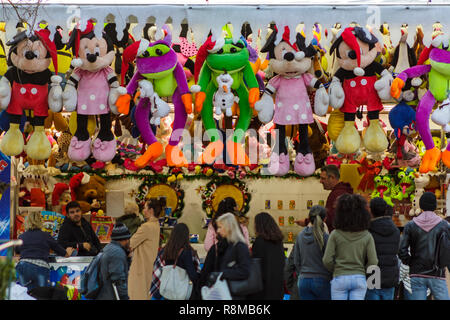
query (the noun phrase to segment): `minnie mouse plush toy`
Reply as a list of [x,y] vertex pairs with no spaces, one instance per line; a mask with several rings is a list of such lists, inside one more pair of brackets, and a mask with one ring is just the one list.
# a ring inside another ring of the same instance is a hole
[[84,161],[91,155],[91,138],[87,129],[89,115],[100,115],[100,130],[93,144],[92,154],[95,159],[105,162],[111,161],[116,153],[116,141],[112,129],[111,112],[118,114],[117,108],[115,104],[117,99],[121,94],[126,93],[126,89],[119,86],[118,78],[110,66],[115,56],[113,42],[104,31],[102,38],[97,38],[94,33],[94,26],[91,20],[71,31],[71,37],[67,46],[72,49],[76,58],[72,62],[74,69],[72,75],[68,81],[63,94],[63,98],[65,109],[70,112],[77,110],[77,129],[71,141],[68,153],[69,158],[74,161]]
[[27,35],[27,31],[22,31],[6,44],[12,46],[9,53],[9,62],[11,66],[0,81],[0,108],[5,109],[9,117],[9,129],[1,141],[0,150],[8,156],[16,156],[22,153],[24,149],[24,141],[23,135],[19,127],[21,123],[21,118],[24,111],[29,112],[30,121],[34,128],[34,132],[29,139],[25,148],[28,157],[37,160],[45,160],[49,158],[51,153],[51,146],[44,130],[44,122],[48,114],[49,107],[54,112],[59,112],[62,107],[62,90],[60,84],[62,80],[60,76],[53,76],[49,68],[51,60],[57,73],[57,50],[55,44],[50,39],[50,32],[47,28],[34,31],[32,35]]
[[[332,107],[343,112],[345,124],[336,141],[336,147],[339,152],[345,154],[355,153],[360,148],[361,140],[354,123],[357,109],[366,104],[370,123],[364,137],[364,145],[367,150],[375,153],[384,151],[388,145],[388,141],[384,132],[379,123],[379,112],[384,108],[381,99],[386,100],[391,98],[389,89],[393,79],[392,75],[378,63],[374,61],[377,55],[376,44],[379,40],[366,29],[357,26],[346,28],[336,40],[330,49],[331,54],[336,50],[336,56],[340,67],[335,74],[329,87],[330,103]],[[377,80],[377,75],[382,77]]]

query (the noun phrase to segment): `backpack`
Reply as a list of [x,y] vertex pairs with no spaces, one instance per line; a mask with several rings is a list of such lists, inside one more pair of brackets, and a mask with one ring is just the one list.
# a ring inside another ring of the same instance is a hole
[[185,269],[181,268],[176,265],[178,258],[182,251],[181,249],[173,265],[167,265],[162,268],[162,273],[160,279],[160,286],[159,291],[160,295],[169,300],[188,300],[190,297],[192,292],[193,286]]
[[435,253],[435,262],[436,266],[440,268],[440,269],[446,267],[450,268],[450,239],[447,232],[443,231],[439,236],[437,241],[437,245]]
[[89,299],[95,299],[97,296],[103,284],[102,283],[100,272],[100,264],[103,252],[99,252],[90,263],[83,274],[81,275],[80,282],[80,293],[84,296]]

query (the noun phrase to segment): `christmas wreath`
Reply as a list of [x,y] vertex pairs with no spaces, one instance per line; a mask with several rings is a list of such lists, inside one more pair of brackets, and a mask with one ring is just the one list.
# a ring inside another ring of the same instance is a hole
[[240,213],[245,215],[249,210],[249,205],[251,198],[251,194],[244,182],[236,178],[232,178],[226,175],[212,176],[210,183],[209,181],[204,187],[200,187],[198,191],[201,195],[203,209],[209,218],[211,218],[217,210],[220,201],[227,197],[231,197],[235,199]]
[[[152,198],[159,198],[163,197],[166,198],[166,207],[170,207],[172,209],[171,216],[175,218],[180,218],[184,207],[184,191],[180,185],[179,180],[172,181],[162,176],[154,176],[141,179],[144,180],[140,186],[139,186],[137,195],[135,197],[137,203],[142,210],[143,207],[147,199]],[[163,211],[160,215],[164,215]]]

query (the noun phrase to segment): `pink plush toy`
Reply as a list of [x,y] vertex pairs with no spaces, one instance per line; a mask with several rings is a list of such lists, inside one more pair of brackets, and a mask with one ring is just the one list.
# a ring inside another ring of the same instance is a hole
[[104,31],[102,38],[97,38],[94,33],[94,25],[90,19],[85,25],[80,25],[73,30],[67,47],[72,48],[75,58],[72,62],[74,69],[72,75],[68,81],[63,94],[63,98],[65,109],[70,112],[77,111],[77,129],[71,141],[67,156],[74,161],[84,161],[91,155],[91,138],[87,129],[88,115],[98,115],[100,119],[100,130],[92,146],[92,153],[94,158],[104,162],[111,161],[116,153],[116,141],[112,130],[111,112],[118,114],[117,108],[115,104],[118,97],[122,94],[126,93],[126,89],[120,86],[116,75],[110,66],[115,56],[113,42]]
[[[270,122],[272,117],[278,131],[278,138],[270,159],[268,170],[272,174],[280,176],[287,174],[290,168],[289,156],[286,144],[285,125],[299,125],[299,141],[294,164],[294,171],[301,176],[309,176],[315,172],[315,162],[308,141],[308,124],[314,123],[313,110],[308,96],[307,87],[317,88],[314,104],[315,113],[322,116],[327,113],[329,100],[327,92],[322,83],[307,72],[311,67],[311,57],[317,52],[312,45],[305,46],[305,38],[298,32],[295,45],[290,43],[289,27],[285,27],[281,42],[276,44],[278,30],[275,28],[260,52],[269,52],[269,66],[277,75],[270,80],[260,101],[255,104],[255,108],[258,112],[259,120],[264,123]],[[275,96],[275,107],[274,105],[272,96]]]

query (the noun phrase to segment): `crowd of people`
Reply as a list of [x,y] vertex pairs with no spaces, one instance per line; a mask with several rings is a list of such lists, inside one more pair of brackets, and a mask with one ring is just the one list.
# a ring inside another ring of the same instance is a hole
[[133,207],[113,227],[110,243],[103,248],[88,222],[82,218],[80,205],[74,201],[67,205],[67,216],[60,230],[57,242],[42,230],[42,219],[40,213],[31,213],[26,220],[26,232],[21,235],[24,244],[16,250],[21,256],[16,268],[20,284],[30,290],[36,287],[49,286],[49,252],[51,248],[59,256],[95,256],[102,250],[100,273],[102,286],[96,298],[100,300],[152,300],[169,299],[160,293],[165,265],[184,270],[189,290],[187,299],[202,300],[202,287],[213,287],[219,278],[229,283],[249,280],[255,260],[259,264],[261,285],[258,291],[246,294],[231,292],[232,300],[282,300],[288,292],[291,299],[310,300],[390,300],[398,298],[424,301],[430,293],[435,300],[449,300],[449,295],[445,277],[446,267],[437,267],[435,258],[439,238],[443,233],[450,239],[450,224],[436,214],[437,200],[433,193],[425,192],[418,201],[423,212],[406,224],[402,233],[392,221],[393,209],[381,198],[371,199],[369,203],[362,195],[355,194],[348,183],[340,182],[338,167],[330,165],[321,169],[320,181],[325,189],[330,191],[325,207],[317,205],[311,208],[307,219],[296,222],[305,228],[298,234],[292,250],[286,259],[282,232],[273,217],[264,211],[254,217],[255,240],[250,243],[248,227],[249,219],[238,213],[238,207],[233,197],[222,200],[208,227],[204,247],[207,253],[203,263],[189,241],[189,229],[183,222],[175,225],[166,244],[162,246],[160,242],[160,229],[158,218],[166,205],[161,200],[152,198],[146,202],[143,210],[144,222],[133,216]]

